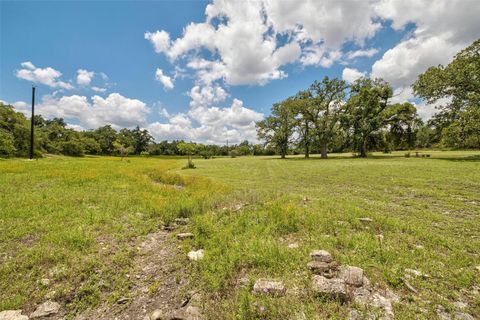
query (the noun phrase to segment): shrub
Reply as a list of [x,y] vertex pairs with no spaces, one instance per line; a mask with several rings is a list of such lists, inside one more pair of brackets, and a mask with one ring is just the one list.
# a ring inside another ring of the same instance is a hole
[[196,167],[191,159],[189,158],[187,162],[187,165],[181,169],[195,169]]
[[83,138],[81,141],[83,145],[85,152],[89,154],[100,154],[101,152],[101,147],[100,145],[95,139],[91,138]]
[[16,151],[15,145],[14,144],[14,140],[13,136],[9,133],[2,130],[0,130],[0,156],[2,156],[9,157],[14,155]]
[[61,149],[61,153],[68,156],[73,156],[80,157],[84,156],[84,150],[83,146],[80,142],[73,140],[69,140],[71,141],[66,141],[61,143],[60,145]]

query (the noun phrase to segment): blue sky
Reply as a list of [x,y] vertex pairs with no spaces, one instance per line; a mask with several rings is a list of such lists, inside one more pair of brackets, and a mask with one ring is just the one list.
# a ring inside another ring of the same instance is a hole
[[415,99],[409,88],[412,81],[429,66],[450,61],[454,53],[478,38],[480,5],[474,1],[363,1],[264,1],[251,2],[225,1],[210,2],[204,1],[0,1],[0,99],[12,104],[20,111],[27,111],[31,84],[37,85],[38,111],[46,117],[61,116],[75,128],[91,129],[108,123],[116,127],[139,125],[149,129],[158,140],[179,138],[215,143],[256,139],[253,123],[269,113],[271,105],[293,94],[326,75],[352,81],[361,75],[384,78],[392,83],[398,101],[415,101],[423,118],[430,116],[434,109]]

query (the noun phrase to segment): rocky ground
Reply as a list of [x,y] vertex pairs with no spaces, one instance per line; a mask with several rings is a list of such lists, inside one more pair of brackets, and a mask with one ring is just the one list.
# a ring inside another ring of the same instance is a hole
[[[128,296],[119,298],[114,304],[107,302],[96,308],[87,310],[73,318],[77,320],[104,319],[120,320],[135,319],[147,320],[164,319],[184,319],[193,320],[202,318],[199,307],[200,303],[200,293],[189,289],[189,265],[188,260],[200,260],[203,256],[201,250],[189,252],[187,258],[180,248],[178,242],[191,237],[189,233],[181,232],[188,223],[188,219],[177,219],[176,223],[154,233],[147,235],[145,239],[139,246],[131,274],[133,285]],[[27,314],[21,310],[9,310],[0,312],[0,320],[57,319],[72,319],[67,313],[66,309],[56,302],[49,300],[37,307],[35,311]],[[172,237],[172,233],[177,235],[177,241]]]
[[[0,312],[0,320],[59,319],[73,319],[78,320],[101,319],[124,320],[134,319],[143,320],[198,320],[207,318],[202,313],[203,296],[200,291],[192,290],[193,287],[189,281],[193,263],[202,259],[204,253],[202,249],[191,251],[185,256],[179,243],[195,236],[187,230],[189,221],[185,219],[176,219],[174,224],[166,226],[161,230],[146,236],[139,246],[132,271],[128,276],[132,277],[133,283],[128,296],[122,297],[113,303],[105,302],[97,308],[87,310],[73,317],[57,302],[48,300],[38,306],[34,311],[27,314],[21,310],[9,310]],[[311,260],[306,267],[311,273],[311,287],[314,293],[323,298],[337,301],[349,309],[349,320],[372,319],[395,320],[394,304],[402,303],[401,297],[390,290],[376,287],[364,274],[360,267],[340,265],[326,250],[316,250],[310,253]],[[298,288],[287,288],[282,281],[274,279],[257,279],[252,287],[253,294],[277,297],[298,293]],[[452,315],[439,305],[437,312],[438,319],[447,320],[452,319],[475,320],[474,316],[458,311]],[[405,273],[410,277],[427,276],[416,270],[406,268]],[[297,243],[288,247],[297,248]]]

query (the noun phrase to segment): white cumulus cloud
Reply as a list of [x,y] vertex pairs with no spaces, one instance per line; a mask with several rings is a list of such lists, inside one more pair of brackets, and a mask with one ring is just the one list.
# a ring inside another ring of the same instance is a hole
[[82,69],[78,69],[77,72],[77,84],[83,86],[89,86],[94,76],[94,72],[93,71],[89,71]]
[[342,73],[342,79],[348,82],[349,83],[351,83],[358,79],[366,76],[366,74],[365,73],[353,68],[344,68],[343,72]]
[[73,84],[59,80],[62,75],[60,71],[56,70],[51,67],[41,68],[36,67],[32,62],[28,61],[21,63],[22,69],[16,71],[16,77],[36,83],[39,83],[54,88],[69,89],[73,89]]
[[[125,127],[133,127],[137,125],[144,126],[147,122],[146,116],[151,111],[142,101],[125,97],[118,93],[112,93],[105,98],[96,95],[88,99],[87,97],[76,95],[57,97],[49,95],[43,96],[41,102],[36,105],[36,113],[48,118],[58,117],[63,118],[68,122],[74,121],[79,122],[79,126],[88,129],[92,129],[109,124],[117,129]],[[14,105],[19,111],[28,112],[28,105],[23,102],[18,102]]]
[[147,128],[156,139],[157,141],[162,140],[182,139],[215,144],[224,144],[227,140],[231,143],[238,143],[244,140],[248,140],[253,142],[257,141],[255,122],[263,119],[263,114],[257,112],[243,106],[243,102],[235,98],[230,107],[202,106],[197,106],[191,107],[188,113],[180,113],[169,117],[168,123],[155,122],[148,125]]
[[157,68],[155,74],[155,78],[163,85],[165,89],[173,89],[174,87],[173,81],[172,80],[170,76],[165,75],[161,69]]
[[[275,1],[271,0],[255,1],[235,1],[215,0],[205,8],[206,18],[204,22],[190,23],[184,28],[182,36],[174,40],[170,39],[170,34],[164,30],[144,33],[145,38],[151,42],[156,52],[165,54],[174,64],[186,56],[186,66],[195,70],[198,81],[208,84],[220,79],[231,85],[262,85],[274,79],[281,79],[288,76],[283,67],[293,63],[330,67],[342,57],[341,46],[348,41],[362,47],[365,40],[372,37],[382,25],[376,21],[375,10],[370,1]],[[197,57],[202,49],[210,52],[212,58],[206,59]],[[283,41],[278,41],[278,37],[284,37]]]

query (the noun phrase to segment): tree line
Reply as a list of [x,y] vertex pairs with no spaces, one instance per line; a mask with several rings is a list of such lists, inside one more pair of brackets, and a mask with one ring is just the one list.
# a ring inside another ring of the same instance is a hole
[[415,106],[408,102],[392,104],[393,90],[389,83],[381,79],[361,78],[350,84],[340,79],[325,77],[320,81],[316,81],[308,88],[272,106],[271,115],[257,124],[257,135],[284,158],[289,153],[304,153],[307,159],[311,153],[320,153],[322,158],[326,158],[328,152],[355,152],[361,157],[366,157],[368,152],[375,151],[410,150],[416,148],[444,147],[461,149],[472,148],[480,149],[480,39],[456,55],[452,62],[446,66],[432,67],[418,77],[412,88],[415,95],[430,103],[442,102],[433,118],[425,123],[419,117]]
[[[139,155],[194,155],[209,158],[215,156],[274,155],[276,151],[261,144],[252,144],[246,141],[239,144],[225,145],[203,144],[179,140],[155,142],[153,137],[146,129],[142,129],[138,126],[133,129],[124,128],[117,131],[110,125],[105,125],[94,130],[82,131],[76,131],[68,127],[67,123],[62,118],[46,119],[37,114],[34,118],[35,136],[35,156],[40,157],[44,154],[61,154],[70,156],[97,155],[110,155],[126,157],[130,154]],[[0,157],[27,157],[29,153],[30,139],[30,120],[22,113],[16,112],[12,106],[0,103]]]

